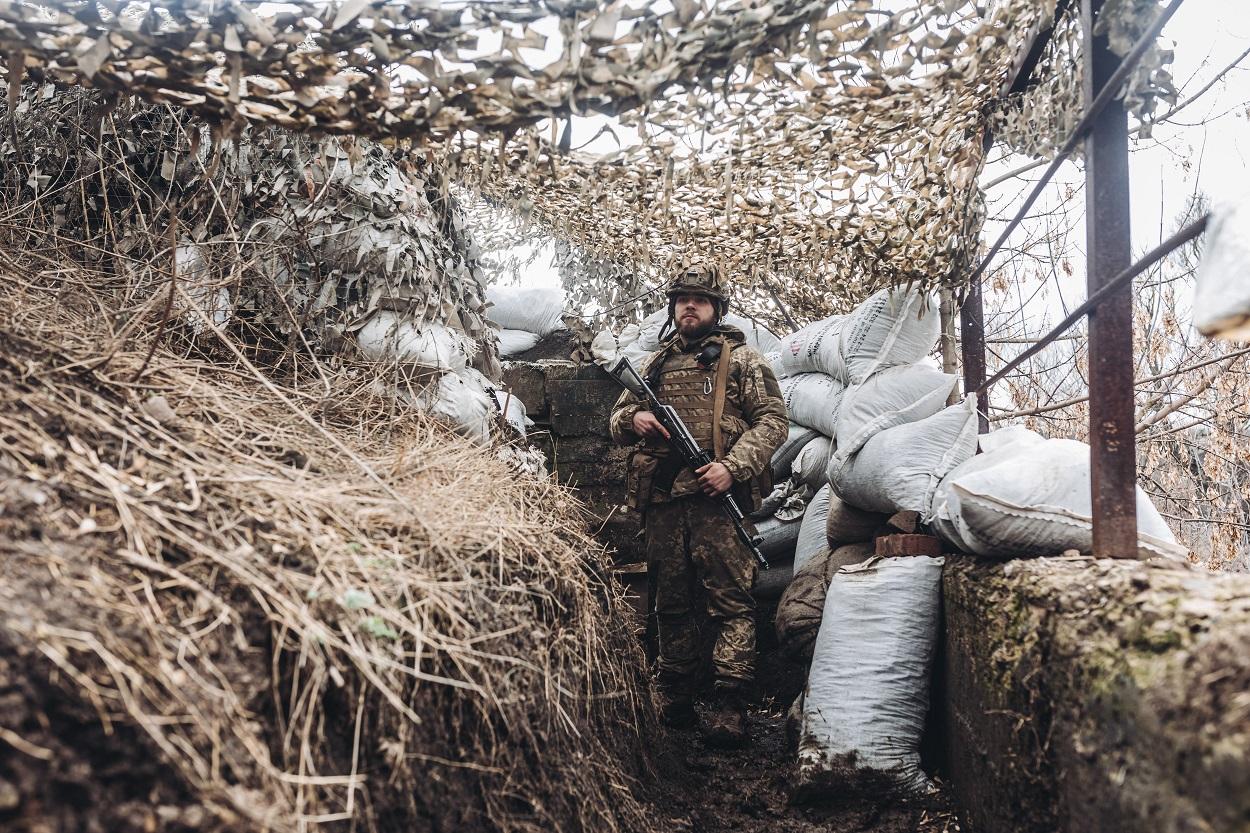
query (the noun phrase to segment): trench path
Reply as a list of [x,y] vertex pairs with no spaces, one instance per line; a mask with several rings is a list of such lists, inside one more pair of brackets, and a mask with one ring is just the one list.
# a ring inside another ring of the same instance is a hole
[[749,714],[751,744],[743,749],[728,751],[706,748],[696,730],[667,732],[667,742],[658,738],[661,788],[654,802],[658,833],[956,833],[962,829],[943,794],[925,806],[902,806],[891,801],[833,800],[819,804],[792,804],[796,753],[787,738],[786,713],[803,686],[805,672],[779,655],[772,629],[775,603],[760,603],[759,629],[759,695]]

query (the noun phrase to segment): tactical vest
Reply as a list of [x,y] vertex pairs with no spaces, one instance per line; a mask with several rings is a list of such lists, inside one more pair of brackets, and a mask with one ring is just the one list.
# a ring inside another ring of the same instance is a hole
[[[697,352],[679,352],[668,356],[659,369],[659,385],[656,392],[661,401],[673,407],[700,446],[711,451],[713,447],[714,390],[716,367],[702,369],[697,362]],[[741,413],[727,396],[723,413],[740,418]]]

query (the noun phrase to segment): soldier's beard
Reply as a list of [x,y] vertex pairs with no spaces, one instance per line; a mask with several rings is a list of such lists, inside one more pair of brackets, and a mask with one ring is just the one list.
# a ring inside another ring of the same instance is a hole
[[695,321],[685,318],[680,318],[677,323],[677,329],[680,334],[688,340],[697,340],[708,334],[714,327],[716,323],[716,319],[705,321],[700,320]]

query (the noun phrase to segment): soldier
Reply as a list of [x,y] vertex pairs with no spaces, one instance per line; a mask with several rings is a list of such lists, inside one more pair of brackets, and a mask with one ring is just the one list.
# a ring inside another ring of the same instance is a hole
[[787,435],[788,415],[775,374],[761,355],[745,345],[742,331],[719,322],[728,309],[728,297],[716,268],[697,265],[674,278],[668,289],[669,322],[676,330],[640,368],[661,400],[675,409],[701,446],[713,450],[715,462],[693,471],[668,448],[666,430],[630,391],[623,393],[612,412],[610,428],[616,443],[642,445],[630,456],[627,474],[627,503],[643,513],[648,561],[654,580],[659,643],[658,673],[666,724],[691,729],[699,721],[693,705],[700,662],[700,605],[705,609],[716,635],[712,654],[715,707],[703,731],[707,743],[731,748],[746,743],[746,688],[753,683],[755,660],[755,603],[751,592],[757,573],[756,561],[736,536],[734,528],[714,498],[731,489],[745,511],[751,511],[767,493],[770,457]]

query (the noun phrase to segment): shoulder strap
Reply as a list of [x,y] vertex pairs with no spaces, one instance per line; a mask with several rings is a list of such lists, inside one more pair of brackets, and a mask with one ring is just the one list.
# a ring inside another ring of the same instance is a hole
[[731,355],[734,346],[729,340],[725,338],[716,371],[714,389],[712,428],[714,459],[721,460],[724,455],[724,440],[721,429],[721,422],[724,412],[727,393],[727,384],[730,366]]

